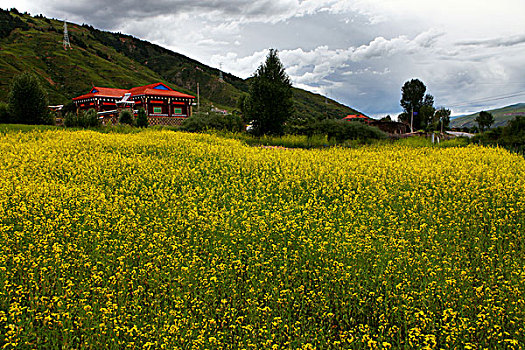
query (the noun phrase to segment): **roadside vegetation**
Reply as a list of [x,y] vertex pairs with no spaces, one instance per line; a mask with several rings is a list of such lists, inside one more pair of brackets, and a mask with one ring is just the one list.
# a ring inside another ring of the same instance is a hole
[[509,122],[506,126],[494,128],[489,130],[484,133],[478,135],[472,139],[472,142],[489,146],[501,146],[513,151],[525,154],[525,116],[518,116]]

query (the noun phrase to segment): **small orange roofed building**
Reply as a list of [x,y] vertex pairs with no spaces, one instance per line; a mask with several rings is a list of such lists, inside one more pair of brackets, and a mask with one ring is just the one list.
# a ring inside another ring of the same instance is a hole
[[161,82],[143,86],[135,87],[129,90],[123,89],[99,87],[93,87],[89,93],[73,98],[77,111],[95,109],[106,124],[109,123],[116,123],[119,114],[122,109],[131,109],[136,114],[140,107],[144,108],[150,125],[181,125],[184,120],[192,115],[192,106],[195,96],[186,94],[176,91]]
[[347,115],[347,116],[343,118],[343,120],[352,121],[362,121],[368,123],[370,123],[372,120],[368,117],[360,114],[358,115]]

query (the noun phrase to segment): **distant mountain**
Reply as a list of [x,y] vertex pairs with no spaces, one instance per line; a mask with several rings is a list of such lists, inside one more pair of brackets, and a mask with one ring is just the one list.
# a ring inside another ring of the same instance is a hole
[[[509,121],[513,119],[518,115],[525,115],[525,103],[520,103],[496,109],[486,111],[491,113],[494,117],[495,121],[492,127],[505,126]],[[477,126],[475,119],[479,114],[479,111],[478,113],[456,117],[451,120],[450,126],[454,128],[459,128]]]
[[[62,47],[63,31],[63,22],[41,16],[34,16],[0,9],[0,101],[5,101],[9,90],[9,83],[14,76],[23,71],[32,71],[38,75],[49,94],[51,104],[64,104],[70,102],[73,97],[86,93],[94,86],[100,86],[126,89],[159,81],[166,83],[174,88],[186,93],[197,95],[197,82],[200,86],[201,103],[211,103],[218,107],[230,110],[235,109],[240,96],[248,92],[249,86],[248,81],[223,71],[223,80],[220,80],[220,71],[180,54],[128,35],[98,30],[87,24],[81,25],[68,22],[69,37],[73,50],[66,50]],[[324,97],[301,89],[293,88],[293,94],[295,102],[296,117],[329,118],[341,118],[349,114],[359,114],[356,110]]]

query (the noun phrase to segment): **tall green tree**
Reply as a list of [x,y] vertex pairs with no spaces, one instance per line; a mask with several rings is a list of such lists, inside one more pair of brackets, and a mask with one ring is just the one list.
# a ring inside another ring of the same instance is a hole
[[481,132],[484,132],[485,128],[490,128],[490,127],[494,122],[495,121],[493,115],[490,113],[485,111],[481,111],[477,117],[476,116],[475,120],[478,124],[479,128]]
[[42,87],[37,77],[29,72],[25,72],[13,78],[8,97],[8,106],[9,114],[13,123],[30,124],[54,124],[54,119],[50,114],[48,108],[48,99],[46,91]]
[[435,123],[440,130],[442,132],[448,128],[450,123],[450,117],[451,113],[450,109],[445,109],[447,108],[442,107],[435,112]]
[[419,123],[419,127],[428,131],[432,129],[435,117],[435,113],[436,111],[433,105],[434,101],[434,97],[427,93],[424,97],[422,105],[419,110],[418,117]]
[[428,94],[425,95],[426,87],[424,83],[418,79],[412,79],[412,80],[405,82],[401,89],[402,97],[399,104],[404,108],[404,113],[400,116],[400,120],[410,125],[413,124],[413,129],[416,130],[427,127],[430,119],[433,115],[435,111],[433,107],[434,99],[432,95]]
[[278,56],[278,50],[271,49],[266,58],[265,62],[259,66],[252,79],[249,95],[245,100],[243,104],[244,108],[245,119],[252,124],[254,134],[258,135],[271,134],[279,135],[283,134],[285,122],[290,118],[293,112],[293,104],[291,84],[290,79],[285,70]]

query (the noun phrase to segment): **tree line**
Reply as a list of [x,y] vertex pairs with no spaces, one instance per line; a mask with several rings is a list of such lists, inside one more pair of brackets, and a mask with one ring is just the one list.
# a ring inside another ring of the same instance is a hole
[[[185,122],[183,129],[189,131],[202,131],[208,129],[221,129],[231,131],[241,131],[247,123],[250,132],[256,136],[269,135],[281,135],[292,130],[308,135],[323,134],[341,141],[346,139],[381,138],[385,136],[382,132],[367,125],[356,127],[348,127],[349,122],[341,120],[306,120],[299,121],[292,118],[294,109],[291,81],[285,70],[276,50],[270,49],[265,61],[259,66],[250,80],[249,93],[242,96],[239,102],[240,113],[224,116],[208,111],[204,113],[197,113]],[[12,80],[7,104],[0,103],[0,123],[54,124],[54,116],[49,112],[47,94],[36,77],[30,73],[24,73]],[[418,130],[443,132],[449,128],[451,111],[445,107],[435,108],[434,97],[428,93],[425,84],[416,78],[404,83],[401,89],[402,96],[400,102],[404,111],[399,115],[398,120],[408,125],[412,131]],[[93,111],[74,115],[68,112],[65,116],[65,126],[91,127],[99,125],[97,117]],[[490,113],[482,111],[476,119],[481,132],[489,129],[495,120]],[[120,123],[147,126],[147,120],[141,112],[136,122],[131,112],[131,118],[126,114],[119,117]],[[299,128],[294,124],[301,124]],[[385,121],[391,121],[388,117]]]

